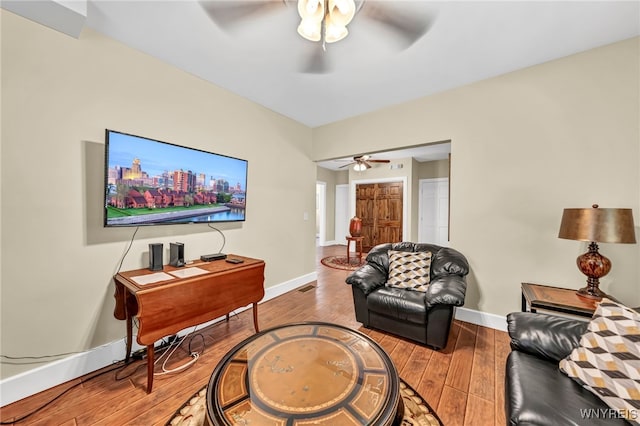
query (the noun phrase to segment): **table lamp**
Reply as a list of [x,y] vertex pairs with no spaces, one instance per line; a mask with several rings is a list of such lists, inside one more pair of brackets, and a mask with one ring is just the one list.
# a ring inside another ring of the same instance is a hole
[[577,265],[581,272],[587,276],[587,286],[576,291],[579,296],[598,300],[607,295],[599,289],[599,279],[607,274],[611,268],[611,263],[609,259],[599,253],[597,243],[636,243],[633,218],[631,209],[608,208],[600,208],[596,203],[590,208],[576,208],[564,209],[558,238],[590,242],[588,251],[577,258]]

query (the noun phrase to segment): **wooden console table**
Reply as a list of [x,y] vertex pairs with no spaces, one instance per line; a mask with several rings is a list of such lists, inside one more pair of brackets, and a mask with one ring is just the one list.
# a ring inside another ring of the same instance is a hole
[[[253,318],[255,330],[259,331],[257,316],[257,304],[264,296],[264,261],[231,254],[228,258],[242,259],[244,263],[234,264],[221,260],[206,262],[199,261],[182,268],[165,265],[162,271],[152,271],[145,269],[121,272],[114,277],[116,290],[114,296],[116,300],[114,315],[118,320],[126,320],[127,335],[126,348],[128,361],[131,353],[133,316],[137,316],[139,324],[136,342],[147,347],[147,394],[152,391],[154,371],[154,342],[189,327],[204,323],[228,314],[234,310],[249,304],[253,304]],[[165,278],[157,282],[142,284],[142,280],[151,278]],[[181,274],[190,275],[189,272],[197,272],[199,275],[180,277]]]

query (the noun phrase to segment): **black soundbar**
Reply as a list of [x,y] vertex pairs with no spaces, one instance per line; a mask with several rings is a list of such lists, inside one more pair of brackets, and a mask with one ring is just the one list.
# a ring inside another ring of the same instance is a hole
[[203,261],[207,262],[211,261],[218,260],[226,259],[226,254],[222,253],[214,253],[216,254],[201,255],[200,259]]

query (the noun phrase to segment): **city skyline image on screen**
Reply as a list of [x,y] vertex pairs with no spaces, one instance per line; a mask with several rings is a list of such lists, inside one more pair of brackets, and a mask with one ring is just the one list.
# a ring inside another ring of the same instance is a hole
[[187,223],[206,223],[245,221],[248,164],[245,160],[107,129],[105,140],[104,226],[132,226]]

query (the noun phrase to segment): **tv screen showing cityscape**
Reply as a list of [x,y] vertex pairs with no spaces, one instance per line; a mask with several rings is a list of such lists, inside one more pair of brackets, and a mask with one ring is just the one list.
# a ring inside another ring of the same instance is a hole
[[106,129],[105,145],[104,226],[133,226],[167,224],[245,221],[247,174],[248,164],[245,160]]

